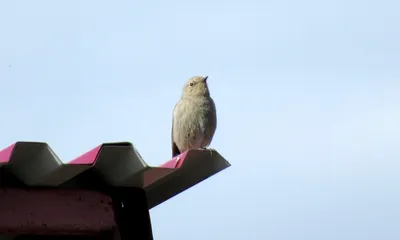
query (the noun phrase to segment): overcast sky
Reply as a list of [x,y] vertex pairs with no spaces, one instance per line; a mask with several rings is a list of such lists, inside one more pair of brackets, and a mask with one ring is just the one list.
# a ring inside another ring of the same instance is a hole
[[169,160],[171,154],[170,133],[172,110],[181,93],[184,82],[193,75],[208,75],[210,88],[218,109],[218,127],[212,144],[233,166],[150,211],[155,239],[166,240],[189,239],[193,240],[218,239],[242,240],[247,239],[308,240],[400,239],[400,149],[400,3],[396,1],[347,0],[213,1],[123,1],[79,0],[57,1],[48,0],[22,1],[14,0],[0,2],[0,74],[2,121],[0,145],[5,147],[17,140],[48,142],[63,160],[68,161],[102,142],[132,141],[148,164],[157,165]]

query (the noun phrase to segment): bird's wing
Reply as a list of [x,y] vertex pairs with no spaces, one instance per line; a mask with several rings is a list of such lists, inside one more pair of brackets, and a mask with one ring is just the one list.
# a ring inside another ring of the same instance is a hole
[[206,134],[205,139],[207,140],[206,145],[207,147],[211,143],[217,127],[217,115],[215,103],[212,98],[210,98],[210,102],[211,114],[209,120],[209,131],[206,132]]
[[177,107],[180,103],[180,100],[175,106],[173,111],[173,115],[171,131],[171,137],[172,157],[174,157],[180,154],[181,153],[179,149],[174,141],[174,117],[175,119],[174,115],[176,114],[174,114]]

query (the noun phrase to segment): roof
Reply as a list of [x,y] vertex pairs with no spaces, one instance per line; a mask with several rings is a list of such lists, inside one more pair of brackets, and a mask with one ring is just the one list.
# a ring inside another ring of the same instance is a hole
[[127,142],[104,143],[64,164],[46,142],[17,142],[0,151],[0,185],[4,187],[11,186],[38,186],[92,188],[101,190],[105,184],[117,187],[132,187],[143,188],[147,194],[149,210],[150,209],[178,194],[230,166],[228,162],[215,150],[189,150],[157,167],[151,167],[146,163],[132,144]]

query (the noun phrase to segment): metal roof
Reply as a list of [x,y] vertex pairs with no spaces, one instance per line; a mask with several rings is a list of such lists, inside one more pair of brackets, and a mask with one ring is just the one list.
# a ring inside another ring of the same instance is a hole
[[132,144],[128,142],[105,143],[98,146],[67,163],[63,163],[46,142],[17,142],[0,151],[0,186],[49,186],[89,188],[101,190],[105,184],[121,187],[138,187],[146,190],[149,210],[154,207],[224,169],[231,165],[215,150],[189,150],[157,167],[151,167],[145,162]]

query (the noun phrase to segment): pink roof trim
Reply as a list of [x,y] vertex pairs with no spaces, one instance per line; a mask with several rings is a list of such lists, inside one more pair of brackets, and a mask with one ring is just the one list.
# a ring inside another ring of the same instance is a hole
[[100,145],[96,147],[88,152],[85,153],[71,161],[67,164],[76,164],[87,165],[91,165],[95,162],[102,145]]
[[170,160],[160,166],[162,168],[170,168],[174,169],[176,168],[180,168],[184,161],[188,152],[189,151],[186,151],[184,152]]
[[[99,145],[91,150],[68,162],[68,164],[85,165],[90,165],[94,164],[96,160],[102,145]],[[161,168],[173,169],[177,169],[181,167],[187,155],[188,151],[186,151],[159,166]],[[16,143],[15,143],[2,150],[0,150],[0,164],[4,164],[9,162],[12,154],[15,147]]]
[[0,164],[8,163],[10,161],[11,155],[13,151],[16,144],[15,142],[14,144],[13,144],[6,148],[0,151]]

